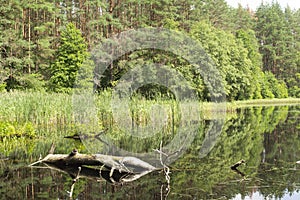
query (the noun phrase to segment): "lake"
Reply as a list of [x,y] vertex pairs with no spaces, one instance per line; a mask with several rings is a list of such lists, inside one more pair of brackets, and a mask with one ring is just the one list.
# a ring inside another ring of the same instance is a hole
[[[170,170],[169,185],[163,170],[159,170],[148,174],[134,181],[121,184],[112,184],[104,180],[99,180],[84,178],[79,178],[75,185],[73,193],[73,199],[235,199],[300,199],[300,164],[295,163],[300,160],[300,105],[295,106],[262,106],[240,108],[227,114],[225,119],[220,119],[215,116],[204,117],[196,126],[187,123],[186,130],[190,130],[189,126],[198,131],[185,135],[177,136],[175,127],[171,127],[173,134],[143,138],[129,137],[125,135],[119,138],[114,137],[115,133],[108,132],[112,139],[114,146],[107,145],[106,137],[94,144],[101,146],[102,153],[121,154],[120,149],[140,155],[146,152],[144,159],[154,165],[158,162],[146,155],[153,155],[154,149],[158,150],[161,140],[164,147],[171,143],[175,146],[168,148],[175,150],[173,158],[167,163]],[[47,155],[51,147],[55,145],[55,153],[62,153],[67,154],[75,148],[82,153],[89,153],[91,147],[88,141],[82,142],[78,140],[63,138],[71,132],[72,126],[60,127],[54,127],[52,131],[59,131],[63,137],[43,137],[35,139],[18,138],[13,140],[3,138],[0,144],[0,199],[68,199],[72,178],[61,171],[50,169],[41,164],[34,167],[27,167],[32,163]],[[234,168],[230,167],[242,160],[246,162]],[[186,147],[181,149],[180,140]],[[173,142],[176,138],[177,143]]]

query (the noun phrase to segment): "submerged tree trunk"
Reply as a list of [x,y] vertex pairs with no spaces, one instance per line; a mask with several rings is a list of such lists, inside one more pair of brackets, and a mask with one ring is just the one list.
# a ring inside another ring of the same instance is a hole
[[126,157],[114,156],[99,154],[90,154],[92,155],[78,153],[77,150],[73,150],[70,154],[49,154],[43,159],[31,164],[30,167],[38,163],[43,163],[47,165],[50,169],[54,169],[62,171],[68,174],[73,178],[78,177],[82,177],[98,179],[104,179],[109,182],[113,183],[117,183],[128,182],[133,181],[151,172],[159,169],[151,165],[150,164],[135,157]]

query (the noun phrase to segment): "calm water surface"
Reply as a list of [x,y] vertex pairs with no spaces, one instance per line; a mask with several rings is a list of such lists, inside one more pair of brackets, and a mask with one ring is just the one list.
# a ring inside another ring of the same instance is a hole
[[[73,199],[187,199],[300,199],[300,164],[295,164],[300,158],[300,106],[281,106],[269,107],[255,107],[239,109],[236,113],[228,114],[219,135],[207,136],[214,127],[213,119],[206,119],[201,122],[198,132],[189,146],[180,157],[170,164],[170,191],[166,191],[167,183],[163,171],[153,172],[133,182],[113,185],[105,181],[97,181],[92,179],[80,178],[75,185]],[[68,153],[75,147],[82,153],[87,152],[86,148],[78,141],[62,138],[57,139],[45,138],[30,140],[19,139],[14,142],[1,141],[0,180],[0,199],[68,199],[68,195],[72,182],[72,178],[60,171],[43,168],[29,168],[29,164],[48,154],[51,144],[56,144],[55,153]],[[146,149],[151,150],[157,147],[161,138],[136,141],[130,137],[118,142],[119,146],[128,150],[140,152]],[[246,163],[241,165],[234,171],[229,167],[243,159]],[[63,130],[63,135],[68,135],[68,130]],[[171,135],[167,142],[177,135]]]

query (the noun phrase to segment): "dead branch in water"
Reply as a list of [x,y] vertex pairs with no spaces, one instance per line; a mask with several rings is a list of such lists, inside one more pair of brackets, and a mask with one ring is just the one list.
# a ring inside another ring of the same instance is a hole
[[75,184],[79,178],[80,173],[81,171],[81,167],[78,167],[78,172],[76,176],[73,180],[69,194],[70,199],[72,199],[74,188]]
[[[161,199],[167,199],[165,198],[167,198],[170,192],[171,187],[170,186],[170,168],[166,165],[165,161],[171,156],[167,154],[162,151],[162,140],[160,144],[160,149],[154,149],[154,151],[158,152],[160,155],[160,160],[161,164],[163,167],[163,169],[167,183],[167,185],[166,189],[167,193],[165,194],[164,198],[163,197],[163,188],[164,188],[162,184],[161,189]],[[163,155],[167,157],[165,160],[164,162],[162,157]]]
[[231,170],[235,171],[236,173],[240,175],[244,178],[245,176],[245,174],[238,169],[236,168],[243,164],[245,164],[245,161],[243,160],[241,160],[239,161],[233,165],[231,166]]
[[81,169],[78,176],[97,179],[104,179],[109,182],[113,183],[117,183],[128,182],[133,181],[151,172],[159,169],[140,159],[135,157],[128,157],[114,156],[99,154],[79,154],[75,148],[70,154],[49,154],[42,159],[28,166],[33,166],[39,163],[46,164],[49,168],[58,170],[63,171],[68,174],[73,178],[77,177],[79,167]]

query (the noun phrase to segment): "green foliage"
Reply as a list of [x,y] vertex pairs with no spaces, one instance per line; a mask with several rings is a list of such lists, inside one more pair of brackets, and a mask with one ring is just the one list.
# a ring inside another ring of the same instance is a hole
[[251,75],[251,80],[253,87],[253,94],[252,98],[254,99],[258,99],[262,98],[262,89],[263,85],[262,81],[263,73],[261,68],[262,64],[261,56],[259,52],[259,47],[256,40],[255,33],[253,30],[249,29],[241,29],[236,31],[236,37],[239,42],[247,51],[247,56],[250,60],[251,62],[249,67]]
[[9,122],[0,122],[0,138],[9,137],[27,137],[32,138],[36,136],[35,129],[32,123],[28,122],[22,125],[23,124],[13,124]]
[[[232,34],[219,29],[217,29],[204,22],[199,22],[192,27],[191,34],[195,39],[199,40],[206,51],[214,61],[220,72],[225,84],[226,96],[229,101],[238,100],[257,98],[261,97],[257,90],[260,86],[259,81],[259,76],[262,72],[257,64],[257,51],[256,46],[250,46],[249,41],[253,40],[253,35],[249,32],[242,31],[238,32],[237,37]],[[252,49],[252,51],[247,49],[249,45]],[[254,81],[250,80],[254,78]]]
[[[105,89],[108,87],[113,87],[120,83],[124,91],[121,92],[138,93],[149,99],[159,98],[157,99],[165,98],[167,99],[174,98],[173,91],[165,86],[175,84],[180,87],[181,92],[184,93],[192,89],[197,93],[202,100],[206,98],[204,84],[199,72],[196,72],[195,67],[179,56],[167,51],[152,49],[148,50],[140,50],[133,52],[129,55],[123,56],[121,57],[113,63],[114,69],[108,69],[104,72],[104,76],[99,80],[101,81],[99,89]],[[130,86],[130,79],[129,74],[134,78],[134,84]],[[166,85],[159,85],[158,82],[164,82]],[[174,68],[178,73],[173,76],[174,72]],[[131,91],[133,87],[137,91]],[[163,76],[163,74],[168,74],[168,76]],[[140,86],[139,89],[135,87]]]
[[268,81],[268,80],[265,75],[266,74],[263,74],[262,85],[261,92],[262,90],[262,97],[265,98],[273,98],[275,97],[274,94],[273,94],[271,89],[272,87]]
[[74,84],[74,88],[79,91],[81,90],[90,91],[93,89],[93,70],[95,69],[95,65],[93,61],[91,60],[90,56],[87,56],[87,59],[83,62],[78,71],[76,79]]
[[189,3],[191,7],[188,8],[194,7],[194,9],[186,12],[189,14],[187,18],[191,18],[190,25],[193,26],[195,22],[196,23],[203,20],[208,21],[216,27],[225,30],[229,30],[233,28],[233,22],[232,15],[233,11],[231,9],[224,0],[201,0],[203,1],[196,2],[190,1]]
[[295,82],[296,78],[295,74],[299,71],[298,53],[300,50],[299,34],[300,29],[298,24],[299,24],[300,17],[299,12],[293,11],[289,8],[283,10],[277,2],[273,2],[269,4],[262,3],[255,13],[257,18],[255,31],[260,45],[260,53],[262,54],[263,68],[266,71],[271,71],[275,76],[277,78],[285,82],[289,90],[289,96],[294,96],[297,94],[294,92],[295,86],[300,88],[300,83],[296,81]]
[[[247,8],[244,8],[239,4],[237,9],[234,9],[230,11],[233,13],[233,20],[232,18],[234,25],[233,24],[235,30],[236,28],[236,31],[246,30],[247,31],[252,30],[255,23],[252,18],[253,18],[251,11]],[[252,45],[255,45],[256,41],[255,43]]]
[[[210,194],[216,199],[226,194],[233,195],[240,192],[238,182],[242,178],[229,169],[231,165],[241,159],[246,159],[247,165],[240,168],[247,176],[243,183],[247,186],[257,186],[257,179],[264,185],[275,183],[274,187],[281,191],[286,190],[280,185],[275,185],[281,180],[285,182],[289,180],[297,182],[299,174],[293,179],[295,170],[289,170],[295,165],[294,161],[298,159],[295,150],[299,144],[298,136],[299,128],[298,124],[299,110],[288,111],[289,107],[285,106],[273,106],[261,107],[256,105],[255,107],[231,109],[232,114],[228,114],[221,134],[217,137],[215,145],[211,152],[205,157],[200,159],[199,154],[206,131],[211,128],[210,122],[215,121],[205,118],[200,124],[195,140],[183,156],[170,166],[172,174],[171,179],[172,189],[175,193],[170,193],[170,198],[176,198],[179,194],[200,197]],[[22,190],[28,186],[28,180],[33,181],[35,185],[39,184],[46,188],[50,196],[58,197],[58,190],[48,190],[52,184],[66,184],[67,188],[71,185],[66,183],[66,178],[61,174],[43,169],[33,169],[34,176],[28,174],[28,170],[23,168],[11,169],[20,160],[24,160],[21,166],[27,165],[38,158],[47,154],[52,142],[56,144],[55,153],[66,153],[75,148],[87,151],[81,143],[61,138],[65,135],[72,135],[77,129],[72,116],[72,96],[68,94],[52,94],[33,92],[29,93],[19,92],[12,92],[2,94],[0,101],[1,131],[5,130],[7,134],[23,133],[28,135],[34,130],[38,139],[3,137],[0,146],[1,156],[9,156],[16,159],[0,162],[0,172],[11,170],[9,176],[2,176],[1,183],[5,180],[5,184],[0,185],[5,189],[1,194],[5,194],[18,182],[17,192],[24,194]],[[168,116],[167,125],[159,133],[147,138],[137,138],[129,136],[126,132],[118,127],[111,110],[111,92],[104,90],[96,98],[99,123],[103,128],[108,127],[105,137],[110,138],[116,146],[135,152],[151,152],[158,147],[161,140],[167,145],[177,135],[172,133],[172,123],[176,125],[180,122],[181,118],[176,106],[176,102],[163,100],[146,100],[142,98],[132,98],[130,104],[131,117],[143,126],[149,123],[151,110],[153,105],[165,105],[169,108],[166,112]],[[156,186],[158,182],[165,180],[163,175],[154,173],[130,184],[123,185],[121,190],[113,191],[119,195],[125,191],[123,187],[132,187],[147,190],[146,185]],[[281,170],[273,171],[268,164],[260,164],[264,150],[267,151],[266,163],[278,163]],[[90,194],[90,188],[97,190],[94,186],[86,186],[89,190],[79,192]],[[274,190],[263,190],[265,194],[274,194]],[[49,177],[50,172],[57,182],[51,182]],[[103,143],[103,149],[107,148],[107,144]],[[97,183],[87,181],[87,183],[94,185]],[[216,113],[212,111],[211,115],[215,117]],[[222,184],[222,193],[218,190]],[[10,161],[15,163],[9,164],[9,168],[6,167]],[[155,191],[160,191],[160,186],[158,186]],[[65,188],[60,191],[65,195]],[[49,132],[46,128],[52,127]],[[288,123],[284,127],[283,122]],[[17,119],[19,124],[14,123]],[[99,183],[98,188],[103,185]],[[110,195],[115,194],[108,191]],[[15,172],[20,169],[20,173]]]
[[14,136],[16,133],[15,127],[11,124],[8,122],[1,122],[0,125],[0,135],[1,137],[5,137],[8,136],[6,137]]
[[[2,126],[2,135],[24,135],[31,137],[35,135],[40,137],[46,134],[70,135],[77,133],[81,129],[80,124],[74,122],[74,106],[72,102],[72,95],[66,94],[52,94],[41,92],[9,92],[1,94],[0,102],[0,112],[1,120],[5,125]],[[160,121],[167,120],[163,126],[163,131],[171,133],[181,120],[186,120],[181,118],[178,106],[178,102],[174,99],[167,99],[165,98],[150,100],[138,95],[130,96],[129,107],[129,114],[130,118],[136,124],[131,124],[133,129],[136,125],[143,126],[149,125],[153,119],[151,113],[158,111],[156,106],[163,106],[162,115],[158,115],[159,117],[168,116]],[[103,90],[100,94],[96,95],[94,100],[97,110],[96,112],[98,121],[91,125],[98,125],[87,128],[86,133],[103,130],[107,128],[111,128],[112,139],[118,139],[124,136],[125,130],[117,127],[119,123],[124,124],[128,123],[127,107],[123,106],[119,108],[118,120],[115,120],[111,104],[112,102],[112,90]],[[205,104],[201,109],[207,118],[211,115],[216,116],[210,112],[210,106]],[[229,108],[229,110],[234,110],[234,108]],[[122,113],[126,115],[124,117]],[[17,120],[18,124],[15,123]]]
[[[70,93],[73,87],[92,88],[91,75],[93,64],[85,62],[88,56],[87,49],[91,50],[105,38],[111,38],[115,34],[125,31],[142,27],[162,27],[190,34],[200,42],[214,60],[222,74],[228,100],[256,99],[287,95],[273,94],[274,90],[265,85],[265,78],[262,70],[272,72],[276,78],[284,82],[288,90],[289,96],[299,97],[300,83],[298,76],[300,63],[299,55],[300,49],[299,23],[300,19],[300,11],[287,8],[283,10],[277,2],[261,4],[255,12],[243,7],[230,8],[224,0],[180,1],[163,0],[149,1],[132,0],[128,2],[102,1],[95,0],[58,2],[54,3],[49,0],[39,0],[34,2],[14,0],[8,6],[0,8],[1,17],[0,40],[0,91],[5,86],[7,90],[42,90],[46,88],[51,91]],[[110,65],[98,85],[103,89],[116,86],[120,78],[129,70],[146,62],[147,64],[160,63],[179,71],[197,92],[201,100],[209,100],[210,96],[220,94],[209,94],[208,89],[199,73],[193,70],[191,65],[178,56],[163,52],[151,50],[141,50],[124,56]],[[160,95],[162,88],[147,85],[142,90],[152,89],[149,93]],[[284,84],[280,84],[283,90],[279,93],[284,93]],[[5,4],[5,0],[0,0],[0,3]]]
[[284,98],[288,97],[288,91],[284,82],[282,81],[278,81],[275,77],[271,72],[265,72],[266,83],[268,86],[270,90],[273,95],[271,95],[271,97],[274,96],[276,98]]
[[79,71],[83,63],[87,57],[87,46],[84,39],[81,35],[80,30],[76,29],[75,25],[70,22],[62,32],[60,38],[60,45],[56,53],[54,62],[50,68],[51,77],[49,81],[49,90],[57,92],[63,92],[70,93],[74,85]]
[[200,41],[205,49],[210,55],[216,64],[221,73],[223,79],[224,77],[227,100],[231,101],[236,100],[256,99],[263,98],[284,98],[288,97],[287,87],[284,82],[278,81],[272,73],[263,73],[261,69],[262,63],[254,33],[252,30],[238,30],[235,37],[230,33],[217,29],[204,22],[200,22],[192,28],[191,33],[193,37]]
[[43,92],[30,92],[28,91],[24,92],[18,91],[16,92],[9,92],[1,94],[0,103],[0,111],[1,121],[8,122],[14,126],[14,123],[17,121],[21,126],[29,122],[33,124],[35,128],[37,135],[59,131],[61,131],[56,129],[61,129],[66,127],[63,125],[71,124],[72,120],[73,120],[72,115],[73,111],[72,104],[72,99],[70,95],[62,94],[51,94]]
[[37,136],[36,135],[35,129],[32,123],[31,122],[27,122],[19,128],[18,133],[21,136],[31,137],[30,138]]
[[44,91],[44,88],[45,82],[40,74],[25,74],[22,78],[21,76],[19,80],[20,84],[19,88],[25,90],[40,91]]
[[5,85],[5,88],[7,91],[11,91],[16,89],[20,89],[20,84],[19,82],[14,76],[10,75],[9,76],[7,79],[5,79],[3,84]]
[[292,86],[289,87],[289,92],[290,96],[291,96],[295,97],[300,98],[300,88],[299,84],[300,80],[300,73],[296,73],[296,75],[295,79],[289,79],[288,84]]
[[6,83],[1,83],[0,86],[0,92],[2,92],[6,90]]

